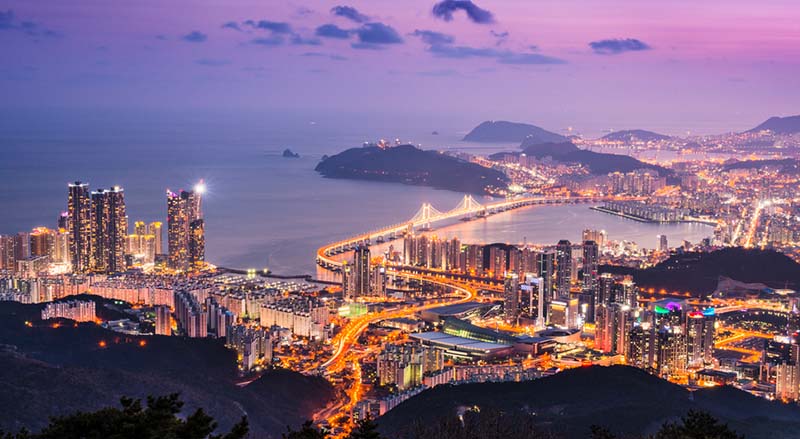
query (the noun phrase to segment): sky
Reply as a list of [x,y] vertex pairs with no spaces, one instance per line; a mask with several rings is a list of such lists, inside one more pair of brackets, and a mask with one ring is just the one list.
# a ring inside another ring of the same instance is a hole
[[643,128],[674,134],[747,130],[770,116],[800,114],[800,4],[795,0],[440,0],[190,0],[5,0],[0,9],[0,110],[78,109],[214,110],[234,113],[257,110],[405,114],[462,119],[466,129],[487,118],[530,122],[562,133],[570,127],[596,133],[610,129]]

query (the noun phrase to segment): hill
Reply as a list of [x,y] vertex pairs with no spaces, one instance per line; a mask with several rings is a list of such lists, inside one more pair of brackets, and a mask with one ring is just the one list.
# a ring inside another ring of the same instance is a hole
[[647,142],[667,140],[671,137],[650,131],[638,129],[632,130],[623,130],[610,133],[602,137],[603,140],[618,142]]
[[245,414],[249,416],[252,431],[255,437],[279,437],[288,425],[298,425],[333,397],[333,388],[322,378],[308,377],[289,371],[271,371],[244,387],[239,387],[234,352],[225,348],[221,340],[157,336],[141,337],[115,333],[92,324],[77,324],[65,320],[57,329],[35,317],[39,305],[24,305],[12,302],[0,302],[0,429],[15,430],[24,427],[35,431],[47,424],[48,417],[69,414],[79,410],[88,411],[118,405],[121,396],[141,398],[178,392],[186,403],[186,412],[202,407],[218,420],[221,428],[227,430]]
[[529,124],[504,121],[485,121],[469,132],[462,140],[466,141],[484,143],[521,143],[526,140],[533,143],[562,142],[566,140],[564,136],[551,132],[537,126]]
[[430,186],[436,188],[476,194],[485,194],[492,188],[506,188],[508,179],[502,172],[439,153],[435,151],[424,151],[408,144],[384,149],[374,146],[349,149],[333,156],[324,158],[314,170],[329,178],[344,178],[390,182],[395,182],[413,185]]
[[796,116],[780,117],[772,117],[754,128],[747,131],[748,133],[769,130],[776,134],[791,134],[800,133],[800,115],[794,115]]
[[602,266],[601,271],[622,274],[632,274],[637,285],[646,288],[665,289],[669,291],[689,292],[696,297],[707,295],[715,291],[721,278],[731,278],[741,282],[752,283],[762,283],[773,288],[800,288],[800,265],[784,254],[769,250],[734,248],[727,248],[709,253],[689,253],[673,255],[666,260],[650,268],[637,270],[624,267]]
[[646,169],[655,171],[662,176],[672,175],[671,171],[662,167],[645,163],[626,155],[599,153],[581,149],[569,141],[561,143],[546,143],[534,145],[523,144],[523,153],[541,159],[550,156],[554,161],[562,163],[576,163],[586,166],[595,175],[601,175],[613,172],[628,172],[638,169]]
[[536,425],[557,435],[572,438],[588,438],[591,424],[605,426],[615,433],[625,436],[651,433],[667,421],[674,421],[691,409],[707,411],[749,438],[800,438],[800,408],[761,399],[733,388],[716,388],[699,390],[692,393],[679,386],[660,379],[641,370],[626,366],[594,367],[568,370],[550,377],[527,382],[488,383],[453,386],[438,386],[404,402],[377,420],[381,431],[389,437],[402,437],[418,423],[430,423],[441,417],[456,416],[458,408],[494,409],[506,412],[531,414]]

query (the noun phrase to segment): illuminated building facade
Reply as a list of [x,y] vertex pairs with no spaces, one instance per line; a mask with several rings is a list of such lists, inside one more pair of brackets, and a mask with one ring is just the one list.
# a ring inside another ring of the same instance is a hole
[[126,270],[125,259],[125,252],[127,233],[127,220],[123,189],[118,186],[107,190],[93,191],[91,195],[92,201],[91,205],[92,217],[91,240],[92,267],[94,271],[106,273],[120,272]]
[[556,246],[556,298],[563,298],[569,296],[572,268],[572,246],[569,240],[560,240]]
[[[192,191],[182,191],[178,194],[167,190],[167,227],[169,254],[168,260],[170,268],[178,270],[187,271],[193,268],[201,268],[204,263],[205,252],[204,221],[202,217],[201,207],[202,189],[199,187]],[[155,253],[160,255],[157,248]]]
[[69,196],[68,196],[69,238],[70,259],[73,272],[80,273],[88,272],[91,268],[91,261],[92,217],[91,202],[88,183],[84,183],[77,181],[68,185]]
[[353,290],[352,291],[352,299],[370,295],[370,265],[371,261],[370,256],[370,251],[368,246],[359,246],[354,252],[354,257],[352,275]]
[[516,324],[520,316],[520,306],[521,308],[519,279],[517,274],[507,274],[504,281],[504,291],[503,295],[504,303],[504,320],[509,323]]

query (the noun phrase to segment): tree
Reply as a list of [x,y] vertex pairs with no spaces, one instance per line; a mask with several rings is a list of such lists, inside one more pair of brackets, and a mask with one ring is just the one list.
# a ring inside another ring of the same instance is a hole
[[177,393],[166,396],[148,397],[146,409],[142,407],[141,400],[121,397],[121,408],[105,408],[95,412],[80,412],[70,415],[54,418],[39,434],[31,434],[23,430],[16,434],[0,435],[1,439],[69,439],[73,438],[94,439],[162,438],[167,439],[242,439],[246,437],[249,430],[247,418],[243,417],[226,435],[211,435],[217,429],[217,422],[200,408],[184,419],[178,417],[184,404]]
[[591,439],[616,439],[616,437],[608,428],[596,425],[593,425],[590,427]]
[[663,425],[660,431],[655,434],[654,439],[744,439],[744,436],[739,434],[732,430],[725,424],[720,423],[716,418],[705,412],[690,410],[685,417],[682,418],[680,423],[667,423]]
[[368,417],[358,421],[355,428],[351,432],[347,437],[347,439],[382,439],[382,437],[377,430],[377,424]]
[[314,426],[312,421],[308,420],[302,425],[300,429],[296,431],[287,426],[287,432],[282,435],[282,439],[328,439],[328,435],[326,430],[322,428],[318,428]]

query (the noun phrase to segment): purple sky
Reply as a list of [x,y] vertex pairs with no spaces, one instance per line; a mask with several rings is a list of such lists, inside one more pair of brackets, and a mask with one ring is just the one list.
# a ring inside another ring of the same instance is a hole
[[675,134],[747,129],[773,115],[800,114],[800,4],[795,0],[489,0],[446,0],[439,4],[434,0],[283,1],[273,0],[6,0],[0,8],[0,107],[143,108],[251,110],[264,109],[420,112],[434,117],[442,111],[465,119],[465,128],[484,119],[507,119],[532,122],[552,129],[649,128]]

